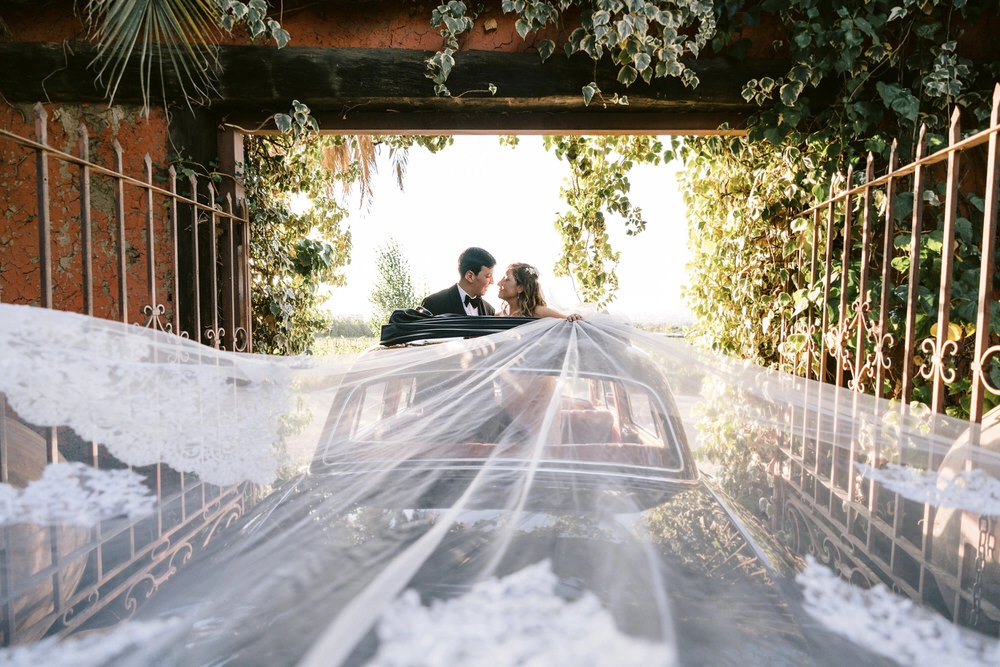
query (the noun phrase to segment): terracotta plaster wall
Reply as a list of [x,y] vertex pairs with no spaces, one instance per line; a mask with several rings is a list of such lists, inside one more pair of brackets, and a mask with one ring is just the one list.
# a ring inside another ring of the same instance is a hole
[[[292,35],[288,47],[391,48],[436,51],[444,45],[439,29],[430,26],[431,13],[438,3],[409,0],[372,0],[361,3],[343,1],[289,0],[278,2],[271,0],[271,15]],[[0,13],[14,40],[29,42],[69,42],[86,39],[88,30],[79,15],[80,7],[71,0],[6,5]],[[571,31],[566,26],[576,24],[574,10],[566,12],[561,26],[551,26],[522,40],[515,30],[515,16],[501,12],[499,0],[491,0],[482,5],[473,30],[459,38],[460,49],[512,52],[532,51],[539,40],[552,39],[560,46]],[[763,14],[759,25],[744,27],[742,36],[750,39],[751,47],[748,56],[755,58],[784,57],[788,54],[783,26],[775,15]],[[962,24],[959,39],[963,56],[979,59],[994,56],[1000,47],[992,37],[1000,27],[1000,15],[987,14],[970,24]],[[244,27],[239,27],[230,34],[219,33],[217,43],[242,45],[252,42]]]
[[[396,48],[435,51],[444,46],[439,28],[432,28],[430,24],[432,11],[439,4],[392,0],[385,2],[370,2],[359,5],[352,3],[321,3],[275,13],[275,17],[292,36],[289,46],[322,47]],[[459,37],[461,49],[512,52],[532,51],[537,42],[544,39],[557,39],[570,33],[565,28],[549,27],[540,33],[529,34],[523,41],[514,28],[515,16],[501,13],[499,2],[489,2],[477,16],[475,29]],[[246,43],[246,36],[235,30],[231,44]]]
[[[444,45],[439,29],[430,26],[431,13],[438,3],[421,3],[408,0],[369,1],[361,4],[345,2],[288,2],[279,7],[272,1],[272,15],[292,37],[288,47],[391,48],[436,51]],[[85,26],[74,12],[72,3],[47,3],[41,6],[29,4],[2,9],[2,15],[14,40],[29,42],[54,42],[84,40],[88,34]],[[551,27],[522,41],[514,28],[515,16],[502,14],[499,1],[489,3],[477,17],[475,30],[460,37],[461,48],[468,49],[517,52],[533,50],[538,40],[557,39],[570,33],[566,28]],[[240,26],[230,34],[219,33],[218,43],[240,45],[252,43],[245,29]]]
[[[2,302],[41,305],[41,275],[36,150],[0,136],[0,298]],[[79,124],[88,126],[90,162],[110,169],[114,167],[113,141],[117,138],[123,148],[123,173],[145,182],[144,154],[149,153],[154,167],[154,185],[164,185],[157,178],[157,165],[164,165],[168,149],[167,118],[154,108],[146,119],[137,108],[61,104],[47,106],[47,144],[56,150],[78,156]],[[83,313],[82,248],[80,201],[80,166],[51,156],[48,161],[53,307]],[[120,320],[115,217],[114,180],[104,175],[91,174],[92,257],[94,277],[94,315]],[[146,198],[143,189],[126,184],[123,192],[126,227],[126,278],[129,322],[143,322],[142,307],[150,302],[147,274]],[[173,240],[164,202],[154,196],[154,241],[156,256],[157,301],[165,302],[169,316]],[[30,105],[0,107],[0,127],[26,138],[35,139],[34,112]]]

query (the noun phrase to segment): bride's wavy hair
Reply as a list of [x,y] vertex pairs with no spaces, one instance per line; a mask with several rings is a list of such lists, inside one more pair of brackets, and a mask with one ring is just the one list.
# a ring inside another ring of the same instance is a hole
[[524,289],[518,296],[518,308],[522,317],[535,317],[535,310],[539,307],[547,305],[540,288],[537,269],[527,263],[513,263],[508,268],[512,270],[515,283]]

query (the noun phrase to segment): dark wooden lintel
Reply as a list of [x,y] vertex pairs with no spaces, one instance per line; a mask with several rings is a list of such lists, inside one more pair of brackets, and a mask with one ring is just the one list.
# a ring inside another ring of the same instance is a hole
[[[314,114],[323,133],[338,134],[550,134],[663,134],[687,135],[708,134],[743,134],[746,116],[732,113],[682,113],[663,111],[636,113],[625,108],[613,111],[527,111],[519,113],[457,113],[444,111],[378,112],[353,111],[346,114],[321,111]],[[259,115],[234,112],[221,115],[220,122],[246,133],[276,133],[274,126],[270,121],[261,126]]]
[[[223,46],[218,48],[219,80],[208,104],[221,121],[248,130],[273,130],[272,115],[289,112],[294,99],[307,104],[326,132],[397,132],[707,132],[725,124],[734,129],[743,127],[746,117],[756,110],[739,96],[744,83],[751,78],[780,75],[788,64],[772,60],[738,62],[721,58],[702,58],[690,64],[702,81],[696,89],[687,88],[675,79],[660,79],[624,88],[616,82],[617,69],[609,62],[595,63],[581,54],[570,58],[557,54],[543,64],[535,53],[457,52],[455,68],[448,82],[452,97],[436,96],[424,65],[431,52],[399,49],[239,46]],[[92,44],[0,43],[0,93],[10,102],[103,102],[104,94],[90,65],[96,51]],[[121,103],[141,102],[136,69],[131,67],[114,100]],[[179,84],[169,72],[162,83],[168,99],[179,100]],[[603,93],[585,106],[582,88],[595,81]],[[609,103],[615,94],[628,97],[628,106]],[[152,90],[159,91],[161,81],[155,81]]]

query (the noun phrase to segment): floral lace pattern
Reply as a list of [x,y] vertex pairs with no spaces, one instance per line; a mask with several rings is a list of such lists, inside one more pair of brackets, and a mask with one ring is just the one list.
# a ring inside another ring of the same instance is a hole
[[865,464],[856,463],[858,470],[864,477],[872,479],[889,489],[911,500],[940,507],[949,507],[981,514],[995,516],[1000,515],[1000,481],[983,470],[959,471],[953,475],[931,471],[927,471],[891,463],[878,470]]
[[99,667],[119,661],[130,652],[154,639],[161,639],[163,635],[177,628],[179,624],[177,619],[142,622],[128,622],[107,633],[97,633],[69,639],[48,638],[31,645],[0,649],[0,663],[12,667],[36,667],[43,664],[52,667]]
[[47,466],[39,480],[30,483],[22,490],[0,483],[0,524],[27,523],[42,525],[68,525],[91,526],[99,521],[121,516],[131,519],[142,517],[153,511],[157,499],[145,485],[143,476],[129,470],[98,470],[81,463],[61,463]]
[[464,664],[488,664],[498,667],[521,665],[573,665],[581,667],[606,665],[635,666],[674,664],[675,655],[669,646],[627,636],[618,630],[611,614],[594,594],[585,591],[579,599],[568,600],[558,594],[559,580],[552,572],[548,561],[542,561],[501,579],[493,578],[477,584],[467,593],[457,598],[424,606],[415,590],[407,591],[385,611],[378,626],[380,650],[367,667],[397,667],[413,665],[449,667]]
[[856,587],[841,579],[827,567],[819,564],[809,556],[807,567],[797,578],[797,582],[802,586],[807,610],[831,630],[903,665],[932,667],[938,665],[963,666],[1000,664],[1000,642],[955,625],[942,616],[919,606],[911,600],[897,596],[881,584],[867,590]]
[[287,368],[261,357],[221,352],[174,335],[70,313],[0,303],[0,390],[21,418],[38,425],[71,427],[80,437],[104,444],[116,458],[136,467],[162,462],[180,471],[194,472],[206,481],[224,486],[246,480],[266,485],[274,479],[280,463],[282,417],[289,412],[291,393]]

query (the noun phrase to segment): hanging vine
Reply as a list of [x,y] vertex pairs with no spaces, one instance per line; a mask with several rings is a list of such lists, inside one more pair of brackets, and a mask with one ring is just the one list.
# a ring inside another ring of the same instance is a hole
[[[522,39],[551,25],[557,25],[566,20],[567,11],[579,12],[579,26],[572,31],[562,46],[567,57],[582,52],[597,62],[607,55],[618,67],[617,81],[627,86],[640,79],[648,83],[654,78],[677,77],[687,86],[696,87],[699,82],[697,74],[681,60],[686,56],[697,57],[715,34],[716,17],[713,0],[661,0],[657,3],[640,0],[502,0],[502,13],[516,15],[515,28]],[[433,10],[430,24],[439,29],[444,42],[443,48],[426,61],[427,75],[434,82],[436,94],[446,96],[451,95],[445,83],[456,64],[455,56],[459,48],[459,37],[474,28],[476,16],[462,0],[450,0]],[[558,46],[553,40],[543,39],[535,46],[543,63],[552,56]],[[592,82],[580,90],[587,105],[601,90]]]

